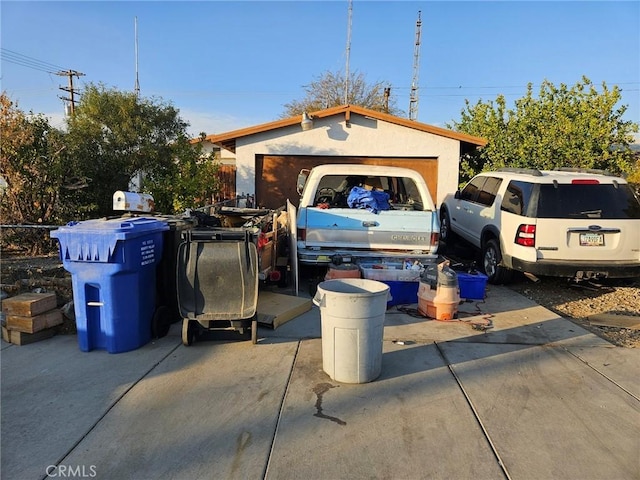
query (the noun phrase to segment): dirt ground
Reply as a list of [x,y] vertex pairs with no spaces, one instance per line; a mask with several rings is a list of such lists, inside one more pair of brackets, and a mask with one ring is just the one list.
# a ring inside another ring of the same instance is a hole
[[[587,283],[577,284],[566,280],[546,277],[535,283],[523,276],[510,285],[513,290],[563,317],[567,318],[616,346],[631,348],[640,348],[640,330],[625,328],[595,326],[590,323],[589,317],[601,313],[609,313],[640,316],[640,278],[632,279],[603,281],[596,285]],[[72,300],[71,276],[63,267],[57,255],[34,257],[3,255],[0,264],[2,298],[21,293],[35,291],[56,292],[58,299],[58,307],[62,308]],[[58,328],[60,334],[75,334],[75,321],[65,316],[65,323]]]
[[535,283],[523,276],[510,285],[513,290],[530,299],[561,316],[569,319],[586,329],[617,346],[636,348],[640,347],[640,330],[636,329],[600,326],[593,325],[589,318],[599,314],[609,314],[629,316],[637,316],[640,324],[640,278],[630,279],[613,279],[590,283],[586,282],[578,283],[564,279],[545,277]]

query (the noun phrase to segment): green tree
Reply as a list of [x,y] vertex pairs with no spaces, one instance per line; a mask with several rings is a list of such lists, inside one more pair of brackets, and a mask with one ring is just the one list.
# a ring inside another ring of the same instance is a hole
[[463,158],[461,165],[461,181],[467,181],[478,172],[504,167],[523,167],[543,169],[562,167],[590,168],[608,170],[616,174],[627,176],[637,175],[638,168],[629,144],[633,142],[632,132],[638,132],[638,124],[623,119],[627,106],[616,107],[621,98],[620,89],[615,85],[611,90],[603,81],[600,93],[588,78],[584,77],[572,87],[562,84],[558,87],[547,81],[543,82],[536,98],[530,83],[524,97],[515,101],[514,108],[509,108],[503,95],[499,95],[494,101],[485,102],[479,101],[474,106],[467,101],[459,121],[447,127],[466,133],[486,138],[490,142],[476,154]]
[[[158,211],[178,213],[184,212],[188,208],[195,208],[215,203],[216,197],[221,187],[218,175],[220,164],[212,154],[205,154],[202,149],[202,143],[190,141],[185,137],[173,144],[173,153],[175,158],[180,160],[163,165],[148,172],[145,177],[145,189],[154,196]],[[202,133],[200,141],[205,137]]]
[[[67,218],[63,197],[70,191],[69,179],[67,175],[70,159],[66,151],[63,132],[51,126],[44,115],[25,114],[4,92],[0,96],[0,157],[0,175],[6,184],[1,187],[0,217],[3,224],[35,225],[55,225]],[[47,229],[20,229],[4,230],[2,240],[5,247],[11,244],[20,246],[32,254],[40,254],[50,246]]]
[[174,107],[155,99],[140,98],[133,93],[120,91],[90,84],[86,88],[73,116],[68,119],[67,143],[70,151],[76,160],[77,176],[87,180],[88,188],[82,189],[83,211],[77,213],[82,216],[107,216],[112,210],[112,196],[115,191],[128,189],[129,182],[139,171],[149,172],[170,170],[173,163],[181,160],[175,156],[175,151],[184,151],[184,144],[189,144],[186,134],[187,123],[180,119],[178,112]]
[[[305,112],[311,112],[345,104],[345,75],[341,72],[332,72],[328,71],[316,78],[308,85],[304,86],[306,94],[302,100],[295,100],[284,105],[285,110],[281,117],[285,118],[299,115]],[[350,72],[349,79],[347,104],[354,105],[399,116],[404,114],[396,105],[396,99],[392,94],[385,100],[385,82],[380,81],[372,84],[367,83],[363,74],[356,72]]]

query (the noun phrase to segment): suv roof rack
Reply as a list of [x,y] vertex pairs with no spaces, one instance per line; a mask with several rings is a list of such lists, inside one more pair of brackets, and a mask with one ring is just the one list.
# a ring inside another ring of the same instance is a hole
[[511,167],[503,167],[496,170],[502,172],[506,172],[524,174],[528,174],[534,176],[541,176],[543,175],[539,169],[533,168]]
[[574,167],[559,167],[554,169],[556,171],[568,172],[579,173],[583,173],[598,174],[603,175],[612,176],[612,173],[607,170],[599,169],[588,168]]

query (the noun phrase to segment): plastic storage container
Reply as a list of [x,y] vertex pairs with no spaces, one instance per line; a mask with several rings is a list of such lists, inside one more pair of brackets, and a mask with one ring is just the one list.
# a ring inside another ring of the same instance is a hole
[[387,303],[387,307],[402,304],[414,304],[418,301],[417,296],[419,283],[421,275],[421,270],[407,269],[400,263],[388,263],[382,265],[386,268],[377,268],[369,264],[365,264],[361,265],[361,269],[363,278],[383,282],[389,286],[390,290],[390,297]]
[[157,219],[144,217],[126,219],[92,220],[69,224],[51,232],[51,237],[59,240],[60,254],[64,268],[72,274],[72,282],[78,340],[81,351],[105,349],[110,353],[126,352],[143,346],[151,340],[151,323],[156,306],[156,264],[160,261],[163,251],[163,232],[169,229],[167,223]]
[[457,272],[460,291],[460,297],[464,299],[477,300],[484,300],[485,296],[485,291],[488,278],[485,274],[478,272],[473,273]]
[[396,305],[416,304],[418,301],[419,280],[414,281],[385,281],[384,283],[390,287],[390,297],[387,303],[387,308]]
[[320,307],[321,317],[322,347],[323,370],[335,381],[346,383],[366,383],[374,380],[381,374],[384,323],[389,287],[381,282],[365,279],[335,279],[319,283],[313,302]]
[[381,269],[361,267],[363,278],[380,281],[389,282],[419,282],[421,273],[420,270],[402,269]]

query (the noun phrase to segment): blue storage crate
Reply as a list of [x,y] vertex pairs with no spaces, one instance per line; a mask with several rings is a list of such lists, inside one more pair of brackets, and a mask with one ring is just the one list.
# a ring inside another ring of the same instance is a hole
[[110,353],[119,353],[139,348],[151,340],[151,324],[156,304],[156,264],[161,260],[163,247],[163,231],[170,229],[166,222],[151,218],[139,217],[130,219],[93,220],[72,223],[51,232],[51,237],[59,240],[60,255],[64,268],[72,274],[72,283],[78,340],[81,351],[105,349]]
[[406,304],[416,304],[418,301],[418,290],[420,282],[418,281],[385,281],[381,283],[387,284],[390,288],[390,294],[392,298],[387,303],[387,308],[395,305]]
[[460,297],[464,299],[477,300],[484,300],[485,296],[485,290],[488,277],[484,274],[479,272],[473,273],[457,272],[458,282],[460,290]]

